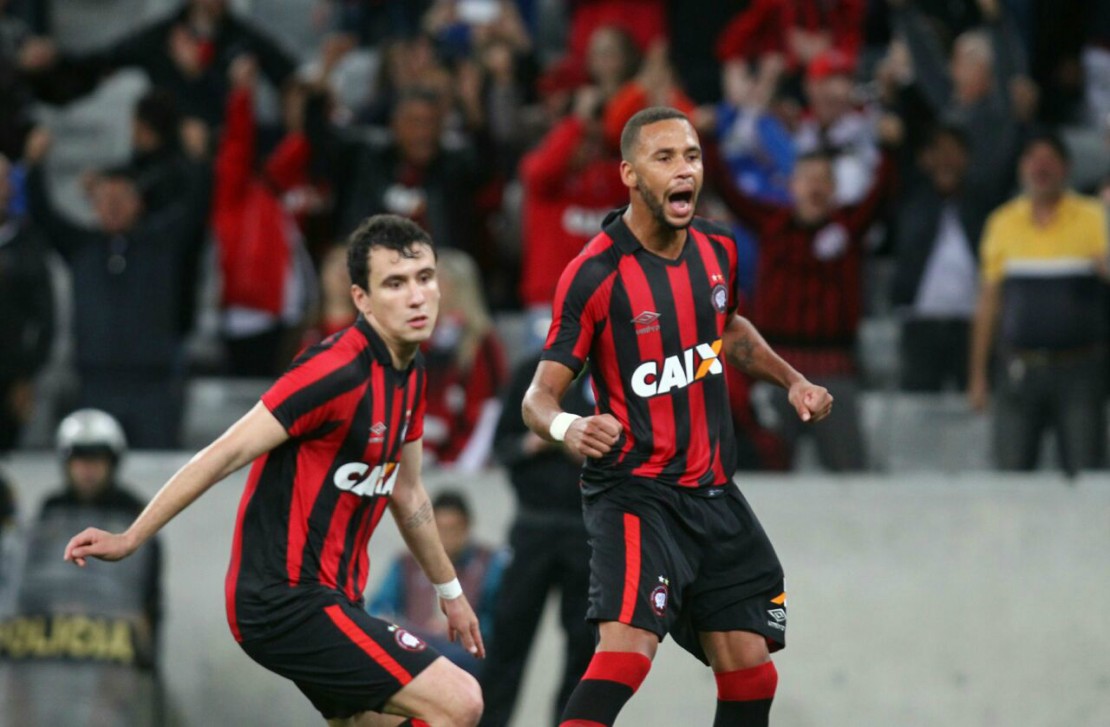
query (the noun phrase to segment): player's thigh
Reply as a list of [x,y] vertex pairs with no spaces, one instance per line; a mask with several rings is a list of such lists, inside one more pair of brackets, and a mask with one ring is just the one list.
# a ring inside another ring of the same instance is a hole
[[398,714],[415,716],[431,724],[452,724],[469,725],[477,722],[482,710],[482,697],[478,682],[474,677],[445,658],[441,656],[388,700],[383,711],[390,714]]

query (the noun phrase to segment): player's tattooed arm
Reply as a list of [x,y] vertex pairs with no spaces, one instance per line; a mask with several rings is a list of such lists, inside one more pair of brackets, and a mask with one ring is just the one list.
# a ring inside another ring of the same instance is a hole
[[416,512],[410,515],[403,521],[402,526],[406,529],[415,529],[424,525],[433,519],[433,510],[430,502],[426,498],[424,503],[418,508]]
[[788,388],[798,382],[804,380],[803,376],[773,351],[759,332],[748,320],[735,314],[723,333],[723,348],[728,362],[750,376]]

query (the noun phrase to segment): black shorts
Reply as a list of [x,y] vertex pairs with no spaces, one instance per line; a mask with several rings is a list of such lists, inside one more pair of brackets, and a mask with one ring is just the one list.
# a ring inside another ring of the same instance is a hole
[[326,719],[346,718],[364,711],[380,712],[390,698],[432,663],[440,655],[422,640],[400,627],[373,617],[338,593],[320,592],[305,597],[305,605],[295,614],[268,625],[267,636],[243,640],[240,645],[249,656],[264,667],[293,681]]
[[682,647],[708,664],[698,637],[698,632],[744,630],[764,635],[772,652],[785,647],[786,607],[782,568],[770,541],[739,489],[733,485],[686,490],[636,478],[609,490],[584,498],[584,515],[592,546],[589,619],[596,622],[615,621],[653,632],[661,639],[669,632]]

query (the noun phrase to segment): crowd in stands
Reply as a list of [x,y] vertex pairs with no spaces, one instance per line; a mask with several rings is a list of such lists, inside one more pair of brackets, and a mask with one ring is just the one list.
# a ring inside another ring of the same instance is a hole
[[[859,354],[861,322],[880,317],[898,326],[899,388],[912,392],[966,391],[971,408],[984,409],[995,392],[997,463],[1008,470],[1034,467],[1042,433],[1056,430],[1064,467],[1072,472],[1105,463],[1106,203],[1101,165],[1110,159],[1110,10],[1089,0],[636,0],[314,0],[286,17],[269,17],[248,0],[115,1],[114,34],[93,47],[59,31],[76,10],[72,2],[0,2],[0,429],[0,450],[19,446],[20,430],[39,406],[52,421],[83,405],[111,412],[136,448],[180,447],[184,392],[192,375],[272,378],[302,349],[353,321],[340,244],[359,219],[385,211],[412,218],[431,232],[438,246],[445,308],[427,352],[430,385],[426,442],[432,462],[466,472],[492,463],[494,432],[511,367],[542,345],[558,274],[629,194],[618,176],[620,129],[635,110],[665,104],[685,111],[701,135],[707,173],[701,213],[731,223],[741,246],[741,306],[777,349],[837,397],[835,415],[817,428],[795,428],[782,399],[733,374],[732,403],[747,469],[789,469],[799,435],[813,434],[822,465],[833,471],[864,470],[870,460],[857,402],[861,389],[874,385]],[[128,68],[145,83],[121,118],[130,126],[130,149],[93,168],[81,168],[60,121]],[[61,351],[76,384],[42,397],[42,371]],[[212,339],[217,355],[197,356],[196,337]],[[152,13],[119,17],[124,6],[157,6]],[[516,318],[511,336],[494,322]]]

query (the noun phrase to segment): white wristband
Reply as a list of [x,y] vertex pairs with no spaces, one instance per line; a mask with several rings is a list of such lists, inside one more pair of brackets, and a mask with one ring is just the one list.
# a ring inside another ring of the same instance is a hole
[[453,600],[463,595],[463,589],[457,577],[446,583],[433,585],[439,597],[445,600]]
[[560,442],[564,441],[566,433],[572,423],[576,420],[581,418],[580,416],[569,412],[561,412],[553,419],[549,428],[549,433],[554,440]]

